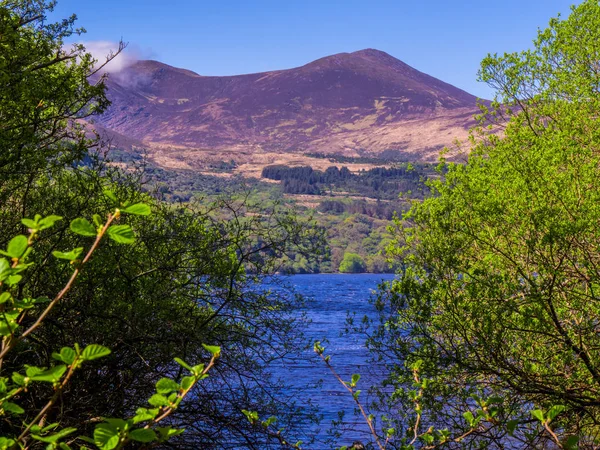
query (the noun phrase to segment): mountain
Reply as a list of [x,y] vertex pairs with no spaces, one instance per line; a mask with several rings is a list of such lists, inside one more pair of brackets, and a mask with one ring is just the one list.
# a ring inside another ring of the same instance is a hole
[[455,138],[464,138],[476,112],[476,97],[413,68],[382,51],[369,49],[350,53],[342,53],[320,59],[298,68],[235,76],[202,76],[188,70],[175,68],[156,61],[139,61],[108,78],[108,94],[113,106],[97,120],[101,126],[132,139],[138,140],[179,158],[202,158],[203,153],[237,155],[257,153],[334,153],[352,156],[389,151],[412,155],[415,160],[435,159],[440,148],[451,144]]

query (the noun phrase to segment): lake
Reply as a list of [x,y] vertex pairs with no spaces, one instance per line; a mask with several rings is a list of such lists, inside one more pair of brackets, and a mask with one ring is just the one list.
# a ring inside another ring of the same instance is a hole
[[[365,316],[374,317],[377,313],[369,299],[379,283],[393,279],[393,275],[383,274],[320,274],[316,275],[296,275],[285,277],[286,282],[306,299],[305,307],[298,314],[305,313],[310,322],[307,326],[306,334],[311,340],[328,341],[324,343],[327,355],[331,355],[331,363],[344,381],[349,381],[353,373],[359,373],[362,377],[357,387],[363,391],[361,395],[363,407],[367,398],[366,393],[376,377],[377,368],[370,367],[367,371],[366,363],[368,356],[364,343],[364,337],[356,334],[341,334],[345,331],[348,313],[355,313],[358,321]],[[306,436],[316,436],[320,441],[309,445],[312,450],[330,449],[342,445],[349,445],[356,440],[367,441],[369,433],[368,428],[363,419],[354,414],[356,405],[348,391],[336,380],[323,361],[310,349],[297,356],[294,360],[286,364],[272,367],[273,374],[292,383],[290,390],[300,401],[310,401],[318,407],[323,417],[320,426],[315,425],[306,430]],[[327,441],[332,420],[338,419],[338,412],[344,412],[344,430],[341,438],[335,440],[333,444]],[[319,382],[323,383],[319,387],[306,388]]]

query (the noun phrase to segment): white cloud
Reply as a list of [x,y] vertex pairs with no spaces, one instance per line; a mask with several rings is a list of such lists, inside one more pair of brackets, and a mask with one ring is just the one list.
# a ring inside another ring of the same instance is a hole
[[[91,41],[87,42],[82,42],[88,52],[98,61],[97,64],[99,66],[105,63],[108,57],[115,54],[119,48],[119,43],[110,41]],[[102,70],[109,73],[117,73],[134,63],[139,59],[139,53],[128,46],[113,58]]]
[[[103,69],[104,72],[116,74],[120,72],[140,59],[149,59],[153,56],[153,52],[148,49],[142,49],[138,46],[134,44],[127,44],[125,48],[110,61]],[[97,61],[97,67],[106,63],[107,57],[114,55],[119,50],[119,42],[111,41],[88,41],[80,43],[85,46],[87,52],[91,54]]]
[[[130,87],[138,87],[149,82],[148,76],[138,74],[134,72],[123,70],[142,59],[152,59],[154,55],[150,49],[141,49],[138,45],[127,44],[123,50],[115,55],[119,49],[119,42],[111,41],[86,41],[81,43],[85,48],[87,53],[90,53],[97,62],[95,65],[96,68],[103,66],[100,73],[110,75],[111,78],[122,85],[126,85]],[[107,64],[107,58],[112,58]]]

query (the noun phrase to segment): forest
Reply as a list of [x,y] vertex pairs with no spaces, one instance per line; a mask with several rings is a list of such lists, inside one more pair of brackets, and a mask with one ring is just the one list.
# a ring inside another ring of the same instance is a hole
[[[164,179],[154,182],[144,169],[124,171],[103,157],[104,149],[85,123],[108,107],[103,61],[97,61],[82,44],[66,44],[82,33],[74,16],[51,22],[55,3],[47,0],[0,0],[0,433],[0,449],[310,448],[310,437],[299,433],[309,417],[268,370],[268,366],[306,348],[297,312],[303,301],[290,290],[268,288],[286,264],[292,270],[358,272],[392,267],[397,277],[380,287],[373,303],[379,317],[369,320],[349,317],[347,326],[363,334],[371,357],[362,367],[384,369],[380,385],[362,386],[360,372],[341,379],[325,342],[316,342],[311,347],[347,392],[370,431],[370,441],[350,448],[403,449],[596,449],[600,444],[600,226],[600,2],[585,0],[538,31],[530,50],[486,56],[477,76],[496,90],[496,100],[483,106],[466,148],[467,161],[445,161],[434,167],[406,164],[353,174],[341,167],[319,172],[310,168],[266,167],[264,177],[282,181],[282,190],[268,188],[230,193],[214,179],[191,180],[191,196],[173,198],[174,174],[156,169]],[[310,189],[324,198],[315,211],[290,206],[283,194]],[[373,201],[334,196],[342,191],[361,192],[359,185],[368,188]],[[401,192],[414,193],[398,201]]]
[[378,167],[357,173],[353,173],[346,167],[329,166],[323,173],[308,167],[268,166],[262,170],[262,178],[281,181],[284,193],[317,195],[339,191],[353,193],[363,196],[377,199],[394,200],[404,193],[412,198],[424,198],[428,192],[427,186],[424,182],[428,174],[438,175],[428,164],[413,164],[404,164],[389,168]]

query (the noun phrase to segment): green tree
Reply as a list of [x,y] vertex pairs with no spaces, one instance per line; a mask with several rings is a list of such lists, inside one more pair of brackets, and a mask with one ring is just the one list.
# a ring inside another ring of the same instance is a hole
[[[69,450],[75,441],[90,443],[103,450],[121,449],[133,442],[162,443],[182,433],[182,429],[160,426],[178,407],[197,382],[204,380],[220,354],[220,348],[213,346],[202,346],[213,355],[208,365],[191,366],[176,357],[176,362],[190,373],[179,382],[165,377],[156,382],[156,392],[148,401],[150,408],[138,408],[130,419],[103,419],[94,426],[93,438],[72,433],[82,432],[74,427],[64,427],[64,422],[48,423],[74,376],[84,366],[111,353],[110,349],[97,344],[90,344],[83,347],[76,343],[72,346],[65,346],[51,355],[53,361],[42,367],[29,365],[15,368],[10,377],[0,375],[0,415],[2,419],[2,433],[0,447],[4,450],[22,448],[40,448]],[[51,297],[19,298],[22,293],[19,285],[24,279],[23,274],[36,263],[30,258],[39,237],[63,218],[55,215],[22,219],[22,224],[28,228],[27,235],[19,235],[11,239],[5,250],[0,250],[0,337],[0,367],[9,354],[24,352],[52,312],[70,292],[82,271],[86,270],[91,258],[103,240],[108,238],[120,244],[131,244],[135,242],[135,235],[130,226],[117,223],[123,214],[150,215],[151,209],[143,203],[131,204],[119,203],[104,219],[96,213],[93,217],[93,224],[83,217],[74,219],[70,224],[70,232],[94,239],[87,250],[82,247],[51,252],[53,257],[69,264],[71,273],[63,288]],[[50,391],[39,409],[25,408],[27,393],[42,397],[44,391]],[[52,386],[52,390],[42,389],[44,384]],[[108,196],[114,201],[114,193]],[[39,314],[31,314],[32,309]]]
[[[54,10],[55,1],[27,0],[1,0],[0,5],[0,78],[3,87],[0,93],[0,169],[3,183],[8,179],[29,180],[29,176],[43,169],[58,158],[60,165],[67,164],[84,156],[90,143],[86,138],[82,126],[76,122],[104,110],[108,104],[104,91],[104,79],[101,75],[94,83],[87,82],[89,78],[99,70],[94,59],[81,44],[67,45],[64,40],[84,31],[75,27],[75,16],[56,23],[49,22],[45,16]],[[121,44],[116,51],[123,49]]]
[[[392,250],[404,259],[404,270],[380,302],[385,324],[369,342],[374,351],[391,364],[388,382],[397,387],[393,397],[383,396],[390,409],[411,405],[412,364],[422,360],[421,376],[431,381],[421,404],[420,427],[447,427],[454,436],[467,433],[455,448],[573,447],[578,436],[580,449],[597,446],[600,388],[600,312],[598,292],[600,285],[600,120],[600,6],[597,0],[588,0],[573,8],[568,19],[552,18],[548,28],[539,32],[531,50],[501,56],[491,55],[484,59],[479,77],[498,90],[496,101],[482,116],[497,130],[475,129],[467,164],[449,164],[444,180],[429,182],[434,196],[417,204],[398,223],[398,241]],[[494,405],[495,421],[477,424],[473,415],[460,417],[476,400],[492,395],[501,400]]]
[[355,253],[350,253],[346,252],[341,263],[338,270],[342,273],[361,273],[366,270],[366,266],[361,256]]
[[[80,45],[66,51],[63,40],[75,33],[73,18],[52,25],[44,16],[53,9],[53,1],[0,1],[0,79],[10,80],[12,88],[0,92],[0,247],[5,248],[13,236],[27,233],[21,219],[58,213],[64,219],[35,243],[36,264],[26,272],[19,286],[19,298],[33,298],[59,291],[71,275],[70,267],[50,257],[55,250],[85,247],[85,237],[69,233],[69,223],[76,218],[115,207],[113,197],[129,203],[146,202],[154,212],[150,218],[123,217],[120,224],[130,226],[139,238],[135,245],[124,247],[112,242],[99,247],[77,282],[32,336],[28,336],[1,363],[2,374],[10,374],[26,365],[48,367],[57,348],[92,342],[110,348],[113,352],[94,367],[69,381],[69,390],[60,396],[60,405],[50,410],[46,421],[77,427],[83,432],[92,430],[99,417],[130,417],[138,406],[155,391],[157,380],[182,374],[180,366],[172,362],[175,356],[192,362],[195,354],[206,356],[201,342],[223,345],[223,363],[205,385],[194,387],[192,394],[198,401],[185,403],[168,418],[188,428],[176,445],[192,447],[221,447],[223,442],[253,442],[266,445],[279,439],[249,424],[241,409],[256,411],[262,416],[278,415],[280,427],[293,423],[294,407],[281,393],[280,383],[269,378],[266,368],[274,359],[284,358],[299,341],[302,329],[291,314],[299,299],[284,292],[275,295],[262,285],[264,278],[277,270],[279,258],[293,247],[294,253],[315,254],[321,245],[307,224],[300,223],[293,214],[275,206],[258,210],[246,198],[221,200],[207,205],[165,203],[143,192],[142,173],[124,174],[87,151],[98,142],[87,139],[78,121],[105,108],[103,78],[88,81],[95,70],[91,56]],[[18,401],[28,412],[42,409],[51,386],[34,386]],[[20,428],[20,421],[0,421],[3,433]],[[40,312],[35,306],[30,317]]]

